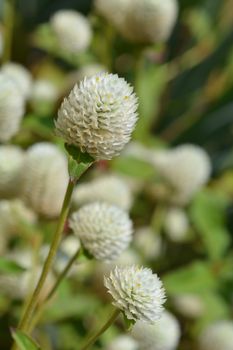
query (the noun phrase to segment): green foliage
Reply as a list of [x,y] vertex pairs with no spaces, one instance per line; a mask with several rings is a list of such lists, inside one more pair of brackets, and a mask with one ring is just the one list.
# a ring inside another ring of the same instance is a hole
[[42,350],[34,341],[23,332],[18,330],[13,330],[12,333],[12,335],[15,341],[20,350]]
[[68,168],[70,177],[74,179],[78,179],[92,164],[94,160],[88,153],[84,153],[82,152],[76,147],[72,145],[65,144],[66,151],[67,151],[70,157],[69,156],[68,163]]
[[0,257],[0,273],[12,274],[16,274],[21,273],[26,270],[25,269],[14,261],[10,260],[9,259],[4,257]]

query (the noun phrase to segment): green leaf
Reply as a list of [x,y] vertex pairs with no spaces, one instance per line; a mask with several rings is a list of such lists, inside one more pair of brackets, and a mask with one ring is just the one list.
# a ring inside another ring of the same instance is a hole
[[12,335],[16,343],[20,350],[42,350],[32,339],[23,332],[18,330],[13,330],[12,333]]
[[8,259],[4,257],[0,257],[0,272],[2,273],[15,274],[20,273],[24,271],[25,271],[25,269],[14,261]]
[[77,179],[91,166],[94,161],[94,160],[88,153],[84,153],[82,152],[76,147],[72,145],[65,144],[65,148],[69,155],[68,166],[69,174],[71,178]]
[[207,253],[211,259],[217,259],[223,256],[230,243],[230,234],[227,229],[225,223],[225,214],[227,203],[225,198],[213,192],[205,191],[198,194],[194,200],[192,204],[190,212],[192,221],[197,229],[200,236],[206,249]]
[[201,261],[196,261],[188,265],[177,270],[176,271],[167,273],[163,278],[165,288],[169,294],[188,293],[197,293],[216,289],[218,285],[218,282],[213,273],[209,264]]
[[132,328],[136,321],[131,319],[128,319],[125,315],[124,313],[123,316],[124,321],[127,331],[128,331]]
[[155,172],[154,167],[147,163],[148,162],[143,161],[131,156],[122,156],[114,159],[111,163],[111,165],[112,169],[123,174],[137,178],[145,180],[153,179],[155,176]]

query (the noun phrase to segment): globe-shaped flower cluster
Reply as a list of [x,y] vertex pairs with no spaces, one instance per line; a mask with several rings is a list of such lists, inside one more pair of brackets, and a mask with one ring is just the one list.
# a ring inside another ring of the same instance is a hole
[[202,333],[199,339],[199,342],[200,350],[232,350],[233,346],[233,322],[229,320],[223,320],[218,322],[217,322],[208,326]]

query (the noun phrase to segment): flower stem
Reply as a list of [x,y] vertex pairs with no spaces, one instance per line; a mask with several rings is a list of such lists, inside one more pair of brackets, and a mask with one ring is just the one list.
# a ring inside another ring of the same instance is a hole
[[50,250],[44,265],[40,278],[28,304],[26,309],[19,324],[18,329],[22,331],[27,332],[30,321],[35,308],[38,302],[39,296],[40,298],[40,293],[43,287],[47,277],[50,271],[53,261],[57,251],[62,234],[66,218],[67,218],[71,196],[76,182],[71,179],[70,178],[67,188],[57,226],[53,240],[51,244]]
[[4,50],[2,59],[2,63],[4,63],[10,61],[11,57],[12,45],[12,38],[13,34],[14,22],[15,10],[14,12],[15,4],[15,0],[5,0],[4,5]]
[[87,349],[94,344],[99,337],[114,323],[116,319],[119,315],[120,314],[120,310],[116,308],[111,316],[107,321],[100,329],[99,331],[92,336],[89,336],[87,342],[86,340],[86,344],[82,347],[81,346],[81,350],[85,350]]

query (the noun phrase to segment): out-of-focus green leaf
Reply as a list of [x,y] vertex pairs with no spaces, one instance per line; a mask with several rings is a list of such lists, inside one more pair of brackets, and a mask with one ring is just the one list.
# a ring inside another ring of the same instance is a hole
[[155,175],[155,171],[153,167],[149,164],[148,163],[133,157],[129,156],[120,156],[122,157],[115,158],[111,163],[111,165],[112,169],[125,175],[131,176],[135,178],[138,178],[143,180],[147,180],[152,179]]
[[12,335],[16,343],[20,350],[42,350],[32,339],[23,332],[18,330],[14,330],[16,331],[12,331]]
[[8,259],[4,257],[0,257],[0,271],[1,273],[14,274],[20,273],[24,271],[25,271],[25,269],[14,261]]
[[214,290],[217,286],[218,283],[210,267],[207,263],[201,261],[197,261],[188,265],[173,272],[167,273],[163,278],[165,288],[169,294],[188,293],[198,293],[203,292],[209,290]]
[[199,233],[208,254],[211,259],[217,259],[224,255],[225,252],[230,243],[230,234],[227,229],[225,225],[225,214],[226,210],[227,202],[225,198],[213,192],[205,191],[198,194],[194,200],[192,204],[190,212],[192,220]]

